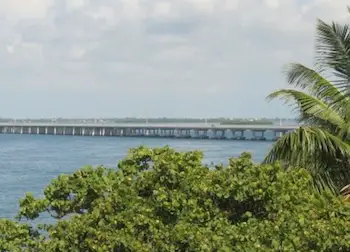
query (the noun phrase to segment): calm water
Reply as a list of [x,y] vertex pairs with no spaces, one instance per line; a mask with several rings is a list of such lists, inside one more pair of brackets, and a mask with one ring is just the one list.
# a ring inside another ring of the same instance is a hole
[[145,145],[151,147],[157,147],[168,145],[178,150],[201,150],[205,153],[203,162],[207,164],[213,163],[227,162],[228,158],[233,156],[237,156],[244,151],[248,151],[252,153],[255,161],[261,161],[272,143],[268,142],[234,141],[202,140],[172,139],[123,138],[109,137],[83,137],[61,136],[29,135],[0,135],[0,218],[10,218],[14,216],[18,209],[18,200],[23,197],[26,191],[30,191],[37,195],[41,194],[43,189],[50,181],[61,173],[72,173],[78,168],[88,164],[95,165],[103,165],[111,167],[115,167],[118,160],[122,159],[125,155],[128,149],[141,145]]

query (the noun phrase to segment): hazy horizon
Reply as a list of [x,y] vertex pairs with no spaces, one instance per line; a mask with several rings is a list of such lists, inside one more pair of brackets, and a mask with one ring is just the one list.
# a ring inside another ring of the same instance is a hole
[[127,117],[129,116],[123,117],[25,117],[21,118],[11,117],[4,117],[0,116],[0,119],[9,119],[24,120],[33,119],[37,120],[54,119],[62,119],[66,120],[75,119],[81,120],[88,119],[102,119],[109,120],[107,119],[113,120],[118,119],[116,120],[127,119],[139,119],[137,120],[145,119],[143,120],[150,119],[177,119],[182,120],[180,119],[186,120],[190,119],[201,120],[206,120],[204,119],[213,120],[223,119],[230,120],[249,120],[253,119],[262,120],[260,119],[275,120],[281,119],[288,120],[295,120],[295,118],[289,117],[291,118],[275,117],[165,117],[167,116],[161,117]]

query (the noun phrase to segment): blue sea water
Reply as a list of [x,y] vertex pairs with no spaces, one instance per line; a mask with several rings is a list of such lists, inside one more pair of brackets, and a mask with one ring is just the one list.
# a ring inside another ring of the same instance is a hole
[[203,163],[207,164],[214,163],[226,163],[229,157],[237,156],[244,151],[252,152],[254,161],[260,162],[273,142],[213,140],[139,138],[98,137],[60,136],[36,135],[0,135],[0,218],[11,218],[15,216],[18,210],[18,203],[27,191],[33,192],[37,196],[41,195],[44,188],[54,178],[63,173],[72,173],[77,169],[85,165],[104,165],[110,167],[116,167],[117,162],[123,158],[129,149],[142,145],[153,147],[159,147],[167,145],[178,150],[201,150],[204,154],[204,158]]

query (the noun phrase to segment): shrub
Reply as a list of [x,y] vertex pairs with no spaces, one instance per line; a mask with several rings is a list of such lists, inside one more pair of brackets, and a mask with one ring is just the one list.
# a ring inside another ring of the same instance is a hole
[[197,151],[189,152],[178,152],[167,147],[154,149],[141,147],[130,150],[126,157],[118,165],[118,169],[84,167],[73,174],[59,176],[44,190],[44,198],[35,199],[31,193],[20,201],[19,219],[37,219],[45,211],[58,220],[54,223],[42,225],[36,230],[29,225],[7,220],[0,220],[0,251],[79,251],[255,251],[350,251],[350,214],[349,205],[329,192],[316,192],[311,185],[309,173],[302,169],[283,169],[280,164],[260,165],[252,163],[250,154],[244,153],[237,159],[231,158],[227,166],[219,165],[212,169],[202,165],[202,153]]

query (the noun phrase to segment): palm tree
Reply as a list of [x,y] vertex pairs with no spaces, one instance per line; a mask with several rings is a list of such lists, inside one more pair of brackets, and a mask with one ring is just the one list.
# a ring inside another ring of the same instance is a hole
[[341,195],[345,197],[344,198],[346,202],[350,202],[350,184],[346,186],[340,190]]
[[315,58],[313,69],[295,62],[286,66],[286,75],[288,83],[294,86],[294,89],[283,89],[275,91],[268,96],[269,100],[279,98],[291,105],[298,114],[298,119],[301,123],[299,128],[282,136],[269,151],[263,162],[268,163],[280,161],[292,167],[303,167],[309,170],[313,177],[314,184],[318,189],[329,188],[338,191],[350,182],[350,28],[348,24],[340,24],[333,22],[329,24],[317,19]]

